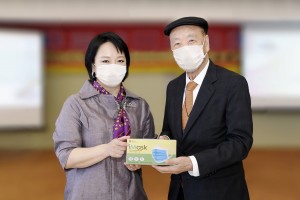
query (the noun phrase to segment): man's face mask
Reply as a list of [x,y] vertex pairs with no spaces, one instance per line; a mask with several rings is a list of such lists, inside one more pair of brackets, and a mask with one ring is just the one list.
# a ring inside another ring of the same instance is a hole
[[193,72],[197,70],[198,68],[202,63],[206,55],[205,53],[204,55],[203,46],[205,41],[204,39],[203,45],[189,45],[181,47],[177,49],[173,50],[173,56],[176,62],[179,66],[182,69],[187,72]]

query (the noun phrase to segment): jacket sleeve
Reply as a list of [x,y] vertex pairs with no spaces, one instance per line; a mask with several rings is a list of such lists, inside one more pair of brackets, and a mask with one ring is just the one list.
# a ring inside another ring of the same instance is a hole
[[165,108],[164,115],[163,123],[162,132],[160,134],[161,136],[165,135],[169,137],[170,139],[171,137],[170,128],[168,123],[168,119],[169,105],[169,98],[170,86],[170,82],[167,87],[166,96]]
[[62,167],[65,168],[66,163],[70,153],[73,149],[81,146],[82,144],[81,129],[80,114],[79,109],[76,103],[74,96],[70,96],[65,102],[57,120],[56,121],[56,127],[53,135],[54,145],[56,156],[57,156]]
[[155,129],[153,117],[151,112],[150,109],[149,105],[145,102],[145,113],[146,113],[144,125],[143,132],[144,133],[143,138],[151,138],[151,139],[155,138]]
[[194,155],[197,160],[201,176],[204,176],[225,167],[229,166],[234,163],[242,161],[248,154],[252,145],[253,141],[252,135],[253,129],[251,103],[247,81],[244,77],[240,76],[234,83],[232,87],[229,92],[227,101],[226,112],[225,116],[227,129],[225,140],[214,147],[205,150]]

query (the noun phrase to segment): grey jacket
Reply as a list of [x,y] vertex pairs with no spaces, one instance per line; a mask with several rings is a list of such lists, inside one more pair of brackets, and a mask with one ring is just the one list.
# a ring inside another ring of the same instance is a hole
[[[86,81],[79,93],[71,96],[66,100],[59,116],[56,122],[56,128],[53,137],[55,148],[55,152],[63,168],[65,167],[69,154],[74,148],[81,147],[91,147],[102,144],[109,143],[112,139],[114,116],[116,115],[117,105],[112,95],[103,95],[98,93],[88,81]],[[65,191],[65,200],[142,200],[147,199],[142,183],[141,171],[130,172],[124,165],[125,159],[125,155],[121,158],[113,158],[109,157],[90,167],[65,170],[67,179]],[[126,110],[131,126],[131,138],[154,138],[154,124],[152,115],[147,102],[143,99],[126,90]]]

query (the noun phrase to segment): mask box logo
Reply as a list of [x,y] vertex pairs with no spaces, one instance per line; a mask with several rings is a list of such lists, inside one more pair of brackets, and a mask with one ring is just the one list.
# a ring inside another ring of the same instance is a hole
[[126,162],[128,164],[150,165],[166,165],[165,161],[171,158],[176,158],[176,140],[170,140],[148,139],[128,139],[127,142]]

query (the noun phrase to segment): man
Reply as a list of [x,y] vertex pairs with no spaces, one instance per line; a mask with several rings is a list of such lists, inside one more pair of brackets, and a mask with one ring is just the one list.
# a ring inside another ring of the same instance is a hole
[[208,25],[206,20],[196,17],[183,17],[167,25],[164,31],[165,35],[169,36],[171,49],[177,63],[185,72],[168,84],[163,128],[160,139],[177,139],[177,158],[167,160],[168,166],[152,166],[161,173],[172,173],[168,200],[248,200],[249,196],[244,174],[242,160],[246,158],[253,142],[252,133],[253,129],[250,97],[247,82],[244,77],[214,64],[208,57],[209,46]]

